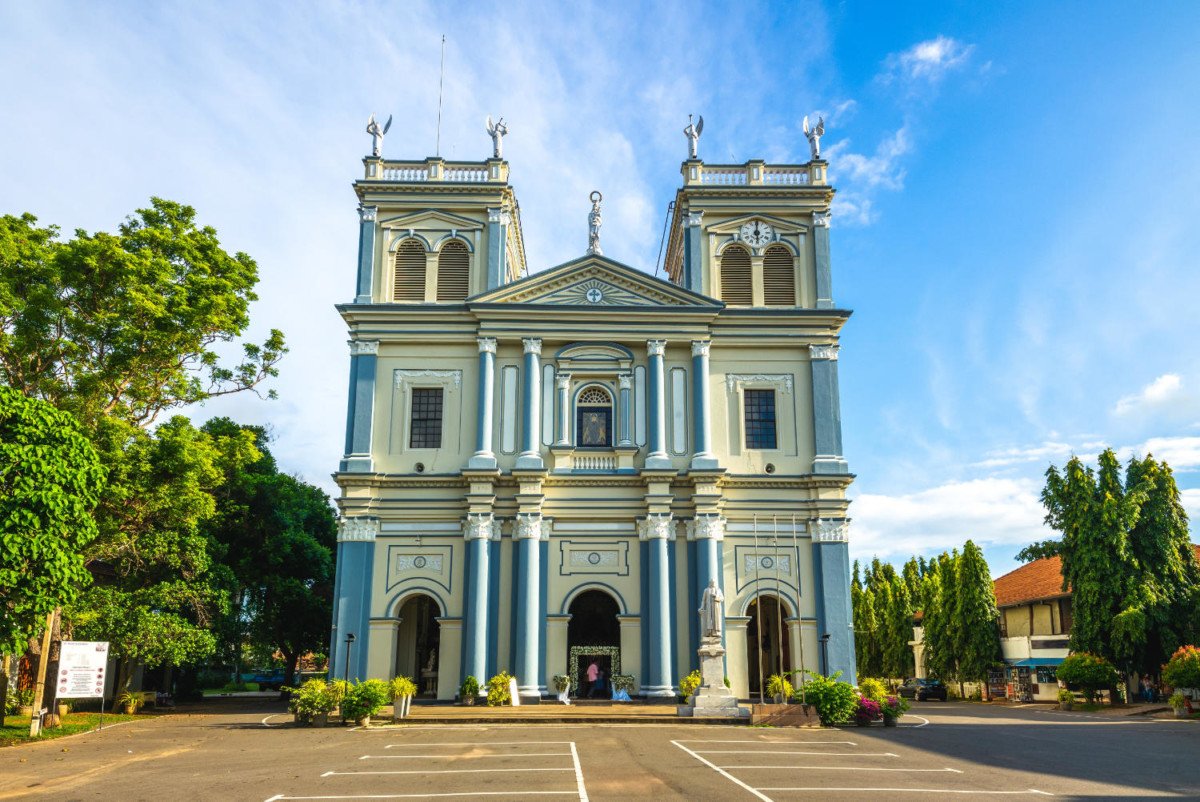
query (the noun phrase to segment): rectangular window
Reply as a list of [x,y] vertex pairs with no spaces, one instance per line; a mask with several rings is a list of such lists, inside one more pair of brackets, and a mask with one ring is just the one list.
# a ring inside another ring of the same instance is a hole
[[441,443],[443,408],[443,388],[414,388],[412,398],[410,437],[410,448],[441,448]]
[[744,393],[745,442],[747,449],[773,449],[777,448],[776,425],[775,391],[770,389],[746,389]]
[[1036,670],[1037,680],[1038,684],[1046,684],[1057,683],[1056,667],[1052,666],[1038,666]]

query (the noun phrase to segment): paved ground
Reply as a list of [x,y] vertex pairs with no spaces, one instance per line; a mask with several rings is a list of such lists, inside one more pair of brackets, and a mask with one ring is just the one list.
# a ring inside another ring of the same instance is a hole
[[234,800],[468,798],[505,799],[629,799],[750,800],[1005,797],[1125,798],[1200,797],[1200,723],[958,704],[920,703],[898,728],[780,729],[649,724],[412,724],[388,729],[301,729],[288,727],[277,703],[233,699],[196,712],[176,714],[68,739],[0,750],[0,798]]

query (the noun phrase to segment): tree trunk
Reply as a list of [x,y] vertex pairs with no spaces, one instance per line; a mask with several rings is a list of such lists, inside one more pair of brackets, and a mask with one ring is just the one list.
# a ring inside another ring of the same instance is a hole
[[119,698],[131,678],[131,664],[129,660],[122,659],[117,661],[117,675],[113,685],[112,713],[116,713],[120,712]]
[[0,654],[0,728],[4,727],[7,704],[7,694],[10,681],[9,669],[10,661],[9,655],[5,654]]
[[33,702],[33,712],[30,725],[30,738],[39,735],[41,722],[40,713],[43,704],[44,687],[51,640],[54,626],[54,621],[58,614],[58,608],[47,615],[38,662]]
[[[285,676],[284,687],[295,687],[296,684],[294,679],[298,662],[300,656],[298,651],[290,651],[282,646],[280,650],[284,657],[285,663]],[[281,699],[287,699],[289,696],[288,692],[281,689]]]

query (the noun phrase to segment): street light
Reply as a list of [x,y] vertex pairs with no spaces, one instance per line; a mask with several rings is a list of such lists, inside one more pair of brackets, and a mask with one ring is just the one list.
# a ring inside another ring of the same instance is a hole
[[[348,676],[352,646],[355,640],[355,635],[352,633],[347,633],[345,640],[346,646],[344,669],[344,683],[348,684]],[[342,723],[346,722],[344,704],[341,705],[342,713]]]
[[831,637],[830,633],[825,633],[820,638],[822,661],[822,673],[828,677],[829,671],[827,651],[828,643]]

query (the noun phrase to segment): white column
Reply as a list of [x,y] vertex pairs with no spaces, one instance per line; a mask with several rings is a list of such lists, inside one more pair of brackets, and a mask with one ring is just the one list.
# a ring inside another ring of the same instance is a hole
[[481,337],[477,339],[479,351],[479,384],[477,418],[477,432],[476,451],[473,457],[469,460],[468,467],[474,469],[488,469],[496,467],[496,459],[492,449],[493,431],[494,381],[494,367],[497,342],[494,338]]
[[555,379],[555,384],[557,392],[557,415],[555,419],[555,439],[554,446],[559,447],[566,447],[570,445],[570,410],[569,393],[571,378],[571,373],[557,373]]
[[542,341],[537,338],[524,338],[524,366],[523,447],[515,467],[519,469],[527,469],[540,470],[544,467],[540,452],[541,396],[541,375],[540,360]]

